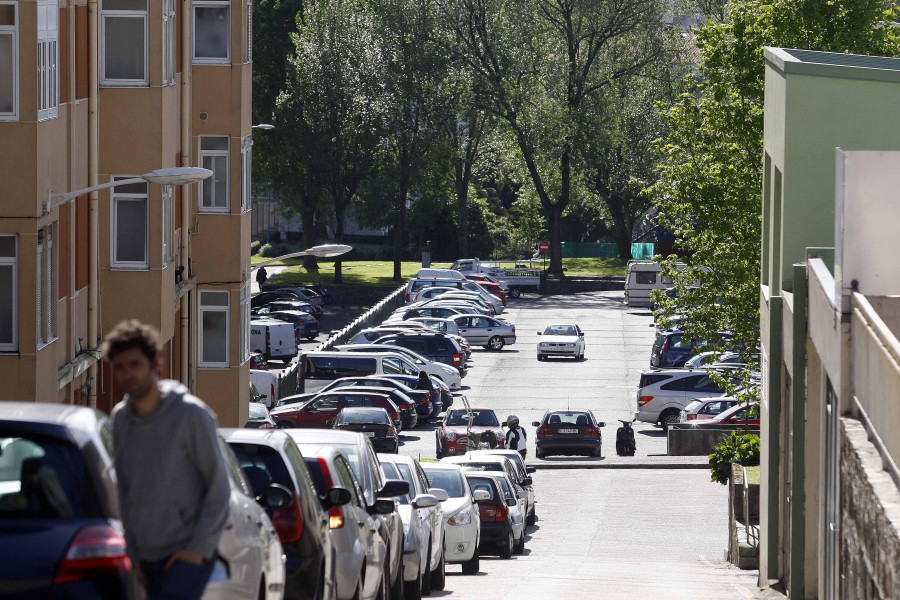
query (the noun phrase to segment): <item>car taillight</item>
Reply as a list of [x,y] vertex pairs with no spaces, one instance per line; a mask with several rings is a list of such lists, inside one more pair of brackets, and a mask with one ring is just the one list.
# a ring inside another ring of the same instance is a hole
[[669,341],[667,338],[666,340],[661,348],[660,352],[660,356],[664,355],[668,347],[668,343]]
[[323,480],[323,484],[326,489],[330,489],[334,485],[327,462],[324,458],[320,457],[319,456],[318,461]]
[[697,420],[698,416],[697,414],[689,414],[686,416],[686,420],[690,421],[693,420]]
[[287,506],[272,509],[271,519],[272,523],[279,535],[280,541],[284,543],[296,542],[302,537],[304,525],[303,517],[299,499],[295,492],[292,496],[292,502]]
[[638,406],[642,406],[653,400],[653,396],[643,396],[639,397],[638,402],[637,401]]
[[599,432],[598,428],[594,427],[586,427],[583,431],[584,436],[585,435],[595,435]]
[[301,336],[300,331],[299,329],[295,329],[295,345],[299,345]]
[[266,422],[262,422],[259,426],[258,428],[263,429],[275,429],[275,427],[272,423]]
[[268,328],[266,331],[266,347],[269,348],[271,343],[270,342],[270,331]]
[[543,426],[538,428],[537,433],[540,434],[544,435],[548,434],[552,434],[553,432],[552,428],[548,426]]
[[515,325],[513,325],[512,328],[512,334],[515,334]]
[[391,417],[394,421],[399,420],[399,416],[397,412],[395,411],[391,411]]
[[329,529],[341,529],[344,525],[344,517],[343,512],[341,507],[333,507],[329,509]]
[[459,355],[458,353],[453,355],[453,362],[454,366],[458,366],[460,363],[460,353]]
[[411,294],[406,294],[406,301],[407,303],[411,302],[412,298]]
[[127,554],[125,538],[118,532],[108,525],[94,525],[81,529],[70,544],[65,556],[54,577],[54,584],[60,584],[105,576],[121,574],[132,569],[132,563]]
[[274,404],[276,399],[275,394],[275,388],[274,384],[270,384],[270,402]]
[[504,505],[500,505],[500,507],[496,510],[495,515],[495,521],[500,522],[506,521],[508,518],[508,508]]

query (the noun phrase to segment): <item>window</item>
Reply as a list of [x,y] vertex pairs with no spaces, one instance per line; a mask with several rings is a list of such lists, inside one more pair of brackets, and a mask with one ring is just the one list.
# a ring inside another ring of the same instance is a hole
[[635,274],[635,281],[637,284],[648,285],[652,285],[656,283],[656,279],[657,275],[656,272],[648,272],[637,271]]
[[213,175],[209,178],[199,182],[200,190],[200,212],[229,212],[229,138],[225,136],[200,136],[199,166],[213,171]]
[[249,348],[250,344],[250,285],[248,281],[241,289],[241,319],[240,342],[240,363],[242,364],[249,359],[250,352]]
[[[149,269],[148,252],[148,183],[134,183],[112,187],[112,241],[111,262],[113,267],[128,269]],[[125,177],[117,177],[113,179],[125,179]]]
[[249,211],[250,207],[252,192],[252,147],[253,145],[252,138],[249,134],[242,139],[241,162],[242,183],[241,210],[243,212]]
[[172,185],[164,185],[162,188],[162,264],[163,268],[167,266],[173,262],[174,256],[173,238],[174,230],[174,202]]
[[17,237],[13,235],[0,235],[0,351],[17,351],[17,329],[18,325],[17,304]]
[[147,23],[147,0],[102,0],[101,21],[101,82],[108,86],[140,86],[148,84],[147,67],[148,46]]
[[58,85],[59,78],[58,67],[58,6],[56,0],[38,0],[38,74],[38,119],[42,120],[57,117],[59,100]]
[[201,291],[199,308],[200,314],[200,367],[228,367],[229,306],[229,291]]
[[18,51],[17,10],[18,2],[0,2],[0,121],[18,120]]
[[162,7],[162,86],[175,85],[176,69],[176,59],[177,55],[176,48],[177,41],[175,0],[163,0]]
[[217,0],[214,1],[193,2],[194,16],[193,61],[197,64],[230,64],[230,2]]
[[56,287],[54,279],[55,263],[53,256],[53,229],[52,225],[38,231],[36,287],[37,297],[37,316],[36,320],[37,332],[37,342],[39,346],[49,342],[55,339],[55,295]]

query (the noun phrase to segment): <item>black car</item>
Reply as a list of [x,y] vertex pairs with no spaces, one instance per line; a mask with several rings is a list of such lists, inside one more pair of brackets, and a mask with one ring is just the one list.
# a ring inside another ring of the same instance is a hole
[[344,409],[338,414],[332,429],[359,432],[364,434],[377,452],[384,452],[397,453],[399,449],[399,436],[386,410],[382,408],[355,408],[349,407]]
[[601,457],[602,436],[600,428],[605,427],[605,423],[596,421],[591,411],[573,410],[553,410],[545,413],[541,421],[534,421],[533,426],[537,427],[535,456],[540,459],[553,454],[573,455],[574,454]]
[[[508,507],[516,505],[515,499],[507,500],[497,481],[491,474],[478,472],[463,472],[475,500],[478,504],[480,516],[480,535],[481,553],[483,554],[486,545],[495,547],[500,557],[506,559],[510,558],[514,549],[514,535]],[[479,493],[487,493],[487,499],[480,499],[474,496]]]
[[[447,385],[431,376],[431,380],[433,389],[432,396],[432,412],[430,416],[435,418],[453,405],[453,397]],[[415,387],[418,383],[418,378],[414,376],[401,374],[391,374],[381,376],[401,382],[410,387]],[[420,410],[420,417],[428,418],[428,415],[423,415]]]
[[443,334],[437,333],[401,333],[384,336],[377,339],[373,343],[381,345],[388,345],[399,346],[411,350],[433,362],[438,362],[446,364],[459,370],[461,376],[465,376],[466,370],[464,354],[455,341]]
[[275,312],[284,311],[299,311],[307,313],[319,320],[323,314],[323,309],[298,298],[294,299],[276,299],[261,307],[256,308],[253,312],[257,315],[264,316],[268,316]]
[[315,316],[305,311],[283,310],[268,312],[267,316],[275,319],[292,323],[295,327],[295,333],[297,338],[305,338],[309,340],[316,338],[319,334],[319,323]]
[[[440,403],[440,393],[436,386],[430,391],[411,388],[407,382],[397,380],[392,376],[376,376],[347,377],[336,380],[320,391],[337,388],[360,386],[368,389],[375,388],[385,388],[395,390],[407,396],[414,403],[416,414],[424,420],[430,417],[433,409],[432,405],[433,401]],[[398,407],[402,409],[401,402],[405,405],[405,401],[402,396],[394,400]],[[404,429],[410,429],[416,425],[418,419],[410,425],[404,420],[403,425]],[[415,377],[412,377],[412,385],[415,386],[417,381]]]
[[696,354],[722,347],[724,342],[731,339],[732,335],[726,332],[719,332],[720,340],[687,339],[683,331],[679,330],[669,330],[658,332],[652,348],[650,362],[651,366],[659,368],[683,367],[686,361]]
[[251,308],[254,309],[259,308],[277,300],[286,300],[301,301],[306,302],[305,298],[301,298],[298,294],[289,291],[281,290],[279,291],[271,291],[261,292],[251,297]]
[[55,598],[110,599],[126,598],[130,586],[134,585],[132,567],[122,530],[111,451],[111,435],[107,417],[94,409],[47,403],[5,403],[0,421],[0,597],[35,600]]
[[324,304],[330,304],[333,302],[333,298],[328,288],[321,284],[310,284],[312,285],[307,285],[299,286],[304,290],[313,293],[317,294],[322,297]]

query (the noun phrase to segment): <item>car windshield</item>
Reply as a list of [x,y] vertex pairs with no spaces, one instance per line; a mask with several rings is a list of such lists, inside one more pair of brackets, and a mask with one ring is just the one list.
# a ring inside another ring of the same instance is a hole
[[579,425],[590,425],[590,418],[586,412],[555,412],[548,415],[547,424],[550,425],[558,424]]
[[341,424],[348,423],[367,423],[390,424],[390,419],[384,409],[344,409],[339,414],[337,418],[337,423]]
[[[473,426],[489,426],[498,427],[499,423],[494,412],[490,410],[474,410],[470,412],[474,415]],[[464,426],[468,425],[468,411],[464,410],[449,411],[446,424],[449,426]]]
[[576,336],[576,328],[572,325],[548,325],[545,329],[543,333],[545,335],[572,336]]
[[431,469],[423,465],[424,470],[430,487],[442,489],[446,491],[449,497],[457,498],[466,496],[463,486],[462,476],[459,472],[440,469]]
[[479,477],[466,477],[470,490],[474,493],[475,491],[482,490],[488,492],[490,500],[494,501],[498,500],[496,491],[491,479]]

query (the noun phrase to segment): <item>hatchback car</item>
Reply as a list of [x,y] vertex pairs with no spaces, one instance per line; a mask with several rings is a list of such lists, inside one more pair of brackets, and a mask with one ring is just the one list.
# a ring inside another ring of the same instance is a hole
[[[286,398],[278,404],[294,404],[307,401],[324,392],[344,388],[363,388],[370,390],[381,388],[398,391],[409,398],[406,399],[415,405],[415,411],[419,417],[428,418],[432,411],[432,402],[440,403],[440,392],[435,384],[433,391],[422,390],[411,388],[406,382],[394,378],[394,376],[374,375],[372,376],[357,376],[340,378],[333,381],[315,393],[294,395]],[[393,399],[400,409],[404,429],[410,429],[416,425],[417,420],[408,424],[403,409],[406,403],[401,396]],[[412,377],[412,385],[416,385],[417,379]]]
[[399,436],[386,410],[382,408],[347,407],[343,409],[336,418],[332,429],[359,432],[367,437],[376,451],[396,453],[399,451]]
[[534,525],[536,521],[536,501],[531,474],[535,471],[535,467],[526,466],[525,460],[518,451],[510,449],[494,449],[490,450],[473,450],[466,452],[464,459],[471,461],[481,461],[494,459],[505,458],[511,462],[514,468],[513,473],[513,481],[527,492],[527,502],[526,521],[527,525]]
[[[518,466],[510,459],[504,456],[493,454],[486,454],[482,451],[472,451],[460,456],[442,458],[442,462],[453,464],[459,464],[464,471],[477,471],[486,472],[507,477],[515,486],[518,500],[521,492],[522,508],[522,524],[534,525],[535,519],[535,513],[533,485],[531,477],[524,472],[520,472]],[[519,537],[517,532],[516,537],[518,543]]]
[[451,307],[430,306],[428,307],[405,308],[395,313],[385,321],[386,324],[393,320],[407,320],[420,317],[439,318],[449,318],[460,313],[464,312],[459,309]]
[[566,455],[577,454],[598,457],[602,456],[602,437],[601,428],[605,427],[605,423],[596,421],[591,411],[585,410],[554,410],[546,412],[541,420],[532,423],[537,429],[535,448],[535,456],[540,459],[553,455],[562,454]]
[[468,447],[468,430],[478,437],[478,444],[484,444],[488,448],[505,447],[505,438],[499,420],[492,409],[472,407],[471,411],[464,409],[454,409],[446,411],[444,418],[435,431],[436,441],[436,454],[438,458],[457,455],[465,453]]
[[735,398],[729,397],[715,397],[707,399],[700,399],[692,401],[685,406],[682,410],[679,417],[679,422],[683,423],[687,422],[708,420],[713,418],[722,412],[736,405],[738,402]]
[[[501,558],[507,559],[512,556],[515,544],[513,525],[510,517],[509,504],[497,479],[491,473],[477,472],[464,472],[467,483],[473,495],[487,493],[488,498],[477,502],[480,514],[480,550],[483,555],[486,546],[493,546]],[[510,503],[517,504],[512,499]]]
[[506,345],[514,344],[516,340],[515,326],[495,318],[484,316],[463,315],[450,318],[457,324],[461,336],[465,338],[473,345],[483,346],[491,350],[500,350]]
[[443,502],[444,536],[444,544],[445,562],[450,563],[460,563],[464,574],[476,574],[480,567],[479,543],[480,539],[480,513],[475,499],[486,500],[490,498],[484,491],[474,497],[458,465],[426,462],[420,464],[431,487],[442,489],[448,494],[448,499]]
[[580,360],[584,360],[585,342],[585,337],[584,333],[577,324],[558,324],[556,325],[547,325],[543,331],[538,333],[541,338],[537,345],[537,360],[541,361],[548,357],[555,356],[567,356]]
[[396,427],[401,428],[401,422],[399,409],[390,399],[389,395],[379,392],[361,392],[345,390],[334,390],[317,395],[308,402],[299,405],[293,404],[286,404],[275,408],[270,411],[270,415],[276,423],[276,427],[285,429],[294,427],[309,428],[332,428],[338,413],[346,407],[378,407],[386,409]]
[[[432,397],[432,410],[431,417],[436,417],[441,413],[450,408],[454,404],[454,399],[449,386],[442,381],[430,375],[430,378],[433,389],[438,393]],[[382,376],[384,377],[397,380],[404,383],[408,386],[416,386],[418,383],[418,378],[413,376],[400,374],[391,374]]]

